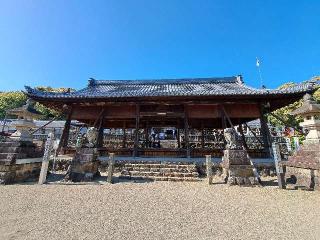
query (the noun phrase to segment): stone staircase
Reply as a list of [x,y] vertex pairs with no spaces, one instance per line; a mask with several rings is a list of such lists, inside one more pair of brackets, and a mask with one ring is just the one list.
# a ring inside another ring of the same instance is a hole
[[31,142],[13,141],[8,141],[4,142],[0,142],[0,160],[6,160],[9,155],[14,156],[15,159],[32,158],[36,157],[40,157],[42,156],[42,152],[36,147],[36,145]]
[[6,184],[25,179],[29,177],[38,176],[40,172],[41,162],[39,163],[21,164],[17,164],[16,160],[20,159],[33,158],[41,157],[43,154],[41,150],[36,145],[31,142],[13,141],[7,141],[5,142],[0,142],[0,184]]
[[125,163],[123,169],[119,178],[124,179],[139,180],[139,179],[159,181],[200,181],[198,170],[197,172],[196,164],[183,162],[184,163],[168,162],[136,162],[134,163]]

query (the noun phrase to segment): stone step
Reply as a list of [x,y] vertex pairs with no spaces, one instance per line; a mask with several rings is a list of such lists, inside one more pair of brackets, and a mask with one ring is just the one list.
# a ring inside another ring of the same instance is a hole
[[36,145],[30,141],[7,141],[3,142],[0,142],[0,147],[31,147]]
[[132,163],[125,163],[124,168],[121,173],[120,178],[135,179],[147,179],[157,181],[198,181],[200,180],[198,172],[195,163],[173,162],[138,162]]
[[16,159],[20,159],[27,158],[27,154],[25,153],[0,153],[0,159],[7,159],[7,156],[10,155],[15,155]]
[[126,169],[130,171],[137,171],[154,172],[182,172],[180,173],[193,172],[198,170],[196,168],[184,169],[186,168],[179,169],[181,168],[156,168],[136,167],[128,167],[124,169]]
[[21,147],[17,146],[1,146],[0,149],[0,153],[15,153],[20,151]]
[[177,177],[159,176],[122,176],[122,175],[118,178],[122,179],[137,180],[144,180],[161,181],[188,181],[192,182],[201,181],[201,179],[200,178],[192,177]]
[[135,167],[152,168],[171,168],[178,169],[176,168],[183,169],[196,168],[196,165],[194,164],[176,164],[172,163],[160,164],[135,164],[127,163],[126,162],[125,167]]
[[186,173],[174,172],[167,173],[157,172],[150,172],[132,171],[126,172],[128,171],[122,173],[127,175],[134,176],[163,176],[180,177],[197,177],[199,176],[198,172],[190,172]]
[[21,142],[15,141],[11,141],[13,142],[0,142],[0,147],[19,147],[21,146]]

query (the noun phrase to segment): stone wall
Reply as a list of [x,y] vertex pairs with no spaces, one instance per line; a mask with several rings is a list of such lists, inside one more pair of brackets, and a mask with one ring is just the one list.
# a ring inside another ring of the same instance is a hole
[[27,141],[9,141],[5,142],[0,142],[0,183],[7,184],[20,181],[24,181],[29,178],[38,177],[40,172],[41,167],[42,155],[43,154],[42,149],[37,146],[31,142]]
[[34,178],[38,178],[40,173],[41,167],[41,163],[42,165],[41,159],[34,159],[34,161],[29,161],[25,163],[16,163],[16,161],[0,161],[0,184],[8,184],[16,182],[21,182]]

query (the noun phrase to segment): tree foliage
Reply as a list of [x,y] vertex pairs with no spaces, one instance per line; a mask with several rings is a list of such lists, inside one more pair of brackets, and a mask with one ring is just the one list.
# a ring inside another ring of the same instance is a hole
[[6,111],[10,109],[16,108],[21,106],[25,103],[27,99],[26,95],[19,91],[14,91],[12,92],[0,92],[0,118],[4,118],[6,114]]
[[[0,119],[4,118],[7,110],[23,106],[26,103],[27,97],[23,92],[17,91],[14,91],[10,92],[0,92]],[[51,119],[55,117],[57,119],[63,119],[63,115],[60,113],[54,110],[48,108],[41,104],[37,103],[36,102],[35,109],[38,111],[43,115],[39,118],[42,119]],[[44,87],[43,86],[35,88],[42,91],[53,92],[59,92],[59,93],[63,92],[74,91],[73,89],[63,88],[58,88]]]
[[[290,113],[294,110],[301,106],[303,101],[299,100],[287,106],[277,110],[272,113],[280,117],[287,123],[288,127],[291,126],[298,128],[299,128],[299,124],[302,120],[302,118],[298,116],[292,116]],[[279,120],[271,115],[269,115],[268,118],[271,124],[275,125],[276,126],[282,126],[285,124]],[[297,84],[291,82],[289,83],[283,84],[283,85],[279,87],[279,89],[283,89],[294,86]],[[313,96],[317,102],[320,102],[320,87],[313,95]],[[320,77],[315,77],[314,80],[320,80]]]

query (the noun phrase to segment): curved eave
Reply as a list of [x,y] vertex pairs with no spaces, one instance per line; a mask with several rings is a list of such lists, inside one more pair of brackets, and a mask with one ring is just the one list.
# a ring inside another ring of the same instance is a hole
[[248,101],[270,102],[270,110],[274,110],[280,108],[296,101],[303,97],[304,93],[313,93],[318,88],[314,83],[308,82],[290,88],[279,90],[255,89],[241,84],[241,90],[244,91],[249,90],[245,93],[239,93],[235,91],[227,93],[223,92],[218,94],[204,94],[198,95],[194,94],[170,95],[170,93],[162,95],[142,95],[144,94],[133,96],[114,96],[98,95],[88,95],[88,88],[83,89],[76,92],[68,93],[53,93],[40,91],[27,86],[25,94],[29,97],[45,105],[58,106],[65,104],[81,103],[86,102],[90,103],[97,102],[135,102],[158,101],[209,101],[211,100],[226,101],[226,102],[235,100]]

